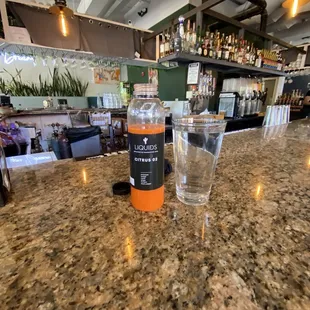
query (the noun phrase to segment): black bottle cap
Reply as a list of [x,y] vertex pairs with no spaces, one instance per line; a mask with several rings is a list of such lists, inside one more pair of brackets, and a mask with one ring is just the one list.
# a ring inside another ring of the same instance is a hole
[[117,182],[119,183],[115,183],[112,188],[113,190],[113,194],[116,195],[126,195],[130,194],[130,188],[131,190],[130,183],[126,182]]

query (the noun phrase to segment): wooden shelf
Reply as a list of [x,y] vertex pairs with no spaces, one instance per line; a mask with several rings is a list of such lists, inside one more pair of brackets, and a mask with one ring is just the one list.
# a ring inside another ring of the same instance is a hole
[[194,62],[200,62],[206,65],[209,69],[213,69],[213,70],[222,72],[226,74],[239,74],[243,75],[245,74],[262,77],[275,77],[286,76],[285,72],[263,68],[259,68],[251,66],[243,65],[222,60],[210,59],[210,58],[194,55],[183,53],[176,53],[163,58],[159,59],[159,63],[170,62],[168,61],[182,63],[186,64]]

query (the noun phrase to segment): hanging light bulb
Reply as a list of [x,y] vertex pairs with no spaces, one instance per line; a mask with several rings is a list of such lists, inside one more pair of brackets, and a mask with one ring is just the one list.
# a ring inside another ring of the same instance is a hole
[[67,19],[67,17],[71,17],[73,15],[73,11],[69,8],[67,7],[66,0],[55,0],[55,5],[54,5],[49,8],[49,12],[54,15],[56,15],[58,16],[58,20],[59,28],[63,36],[66,37],[69,35],[69,29]]
[[59,18],[59,25],[61,32],[65,38],[66,37],[68,36],[68,28],[66,18],[63,12],[64,11],[60,11]]
[[300,1],[296,0],[293,0],[292,11],[292,17],[295,17],[297,13],[298,7],[298,2]]

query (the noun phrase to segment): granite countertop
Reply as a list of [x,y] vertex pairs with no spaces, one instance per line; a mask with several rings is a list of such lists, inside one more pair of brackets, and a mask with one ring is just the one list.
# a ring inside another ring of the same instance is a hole
[[[295,310],[310,309],[310,224],[310,139],[299,121],[289,125],[285,133],[285,126],[274,129],[259,129],[225,136],[209,204],[202,207],[189,207],[182,204],[176,199],[173,173],[166,178],[166,195],[164,208],[154,213],[143,213],[130,206],[129,197],[117,197],[112,195],[111,186],[114,182],[128,179],[128,154],[80,162],[59,162],[13,171],[12,178],[14,192],[10,203],[0,210],[0,309],[201,309],[276,310],[284,309]],[[166,149],[166,157],[172,161],[172,149],[170,145]]]

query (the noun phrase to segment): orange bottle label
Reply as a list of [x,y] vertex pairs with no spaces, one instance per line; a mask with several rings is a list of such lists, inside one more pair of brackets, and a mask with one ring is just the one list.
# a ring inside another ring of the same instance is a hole
[[158,209],[163,205],[164,199],[164,133],[165,129],[164,125],[154,124],[142,125],[130,125],[128,128],[128,133],[130,157],[130,181],[132,186],[131,195],[131,201],[135,208],[146,211],[152,211]]

